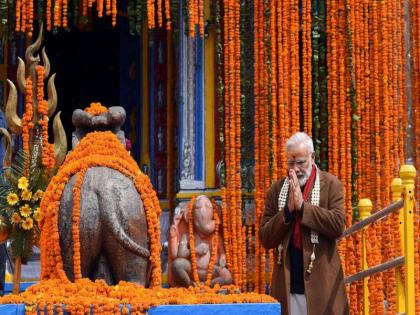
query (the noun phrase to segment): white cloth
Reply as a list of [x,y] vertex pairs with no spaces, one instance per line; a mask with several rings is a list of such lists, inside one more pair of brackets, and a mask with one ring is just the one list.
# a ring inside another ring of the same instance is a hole
[[307,307],[306,296],[303,294],[290,294],[290,314],[293,315],[307,315]]

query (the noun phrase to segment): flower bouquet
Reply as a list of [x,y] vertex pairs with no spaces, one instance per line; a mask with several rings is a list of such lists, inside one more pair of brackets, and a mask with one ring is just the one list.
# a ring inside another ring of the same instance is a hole
[[25,174],[25,164],[26,158],[21,150],[17,155],[11,168],[6,172],[5,176],[1,176],[0,197],[0,215],[4,218],[7,225],[7,229],[9,233],[4,233],[3,237],[0,241],[4,241],[5,237],[9,236],[11,241],[12,257],[20,257],[24,263],[31,257],[33,246],[38,243],[40,232],[38,223],[41,217],[40,204],[43,195],[52,173],[41,168],[32,168],[27,176]]

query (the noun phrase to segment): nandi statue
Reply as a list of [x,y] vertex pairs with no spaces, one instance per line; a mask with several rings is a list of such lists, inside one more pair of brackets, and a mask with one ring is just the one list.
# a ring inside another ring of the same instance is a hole
[[148,177],[142,173],[123,145],[125,138],[121,128],[125,120],[125,110],[121,107],[112,107],[108,109],[97,103],[93,103],[87,109],[74,111],[72,120],[77,130],[73,133],[73,150],[68,156],[48,187],[41,206],[45,214],[42,223],[41,245],[42,261],[42,278],[61,278],[73,281],[85,277],[92,279],[104,278],[108,284],[116,284],[121,280],[135,282],[142,285],[160,285],[160,231],[159,220],[160,210],[158,200]]

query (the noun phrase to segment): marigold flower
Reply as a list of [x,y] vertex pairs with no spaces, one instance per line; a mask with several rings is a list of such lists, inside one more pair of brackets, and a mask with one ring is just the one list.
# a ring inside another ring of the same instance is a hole
[[44,192],[42,190],[38,189],[35,194],[34,194],[32,199],[35,201],[37,201],[41,198],[43,197]]
[[89,107],[85,108],[84,111],[92,115],[93,116],[98,116],[102,114],[107,112],[108,110],[109,109],[104,106],[100,104],[102,103],[96,102],[98,103],[91,103]]
[[19,198],[17,194],[15,193],[9,193],[7,197],[7,200],[8,204],[12,206],[16,204],[19,200]]
[[30,208],[29,204],[25,204],[25,205],[20,207],[19,210],[20,210],[20,214],[24,217],[29,217],[32,211],[31,206]]
[[21,194],[22,200],[29,201],[31,200],[32,196],[32,192],[29,190],[23,190]]
[[19,223],[21,219],[20,215],[16,212],[14,213],[13,214],[11,220],[13,224],[17,224]]
[[19,178],[18,183],[18,188],[20,189],[27,190],[29,185],[28,179],[27,178],[23,176],[24,177]]
[[33,220],[34,219],[38,222],[40,221],[41,217],[41,211],[39,207],[37,207],[34,212],[33,216]]
[[29,230],[33,228],[33,222],[32,218],[27,217],[23,223],[22,224],[22,228],[26,230]]

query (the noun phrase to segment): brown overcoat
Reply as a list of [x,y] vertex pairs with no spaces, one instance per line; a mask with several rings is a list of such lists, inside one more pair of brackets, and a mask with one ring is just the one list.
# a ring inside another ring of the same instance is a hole
[[[337,251],[336,240],[342,235],[345,225],[345,218],[343,188],[341,182],[334,176],[326,172],[320,171],[320,200],[319,207],[306,202],[304,204],[302,222],[302,237],[304,276],[305,293],[307,300],[308,315],[341,315],[350,313],[343,278],[343,273],[339,256]],[[271,285],[271,295],[281,302],[282,315],[294,315],[289,313],[290,277],[290,261],[287,250],[292,231],[293,223],[285,223],[285,217],[283,209],[278,209],[278,197],[285,178],[274,183],[267,192],[265,210],[260,225],[259,235],[262,245],[268,249],[274,248],[274,267]],[[306,271],[309,265],[312,248],[310,237],[311,229],[319,233],[319,243],[315,251],[316,257],[311,275]],[[282,256],[279,261],[277,247],[281,243],[283,247]]]

